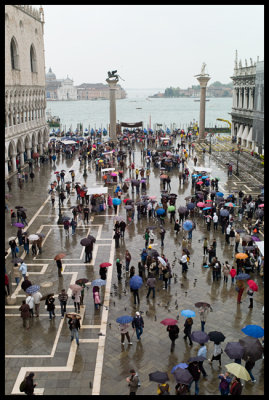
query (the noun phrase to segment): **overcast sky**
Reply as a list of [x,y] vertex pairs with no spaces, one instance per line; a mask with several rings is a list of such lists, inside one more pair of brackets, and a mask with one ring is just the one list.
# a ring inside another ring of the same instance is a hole
[[165,88],[171,86],[184,88],[198,83],[194,75],[199,74],[203,61],[207,64],[206,71],[211,77],[211,83],[217,80],[228,84],[233,73],[236,48],[244,66],[251,56],[254,62],[259,55],[260,61],[264,59],[264,5],[44,5],[45,26],[44,31],[46,73],[50,66],[58,79],[68,76],[78,85],[84,82],[93,83],[101,82],[106,83],[107,71],[117,69],[119,74],[125,81],[118,82],[125,88]]

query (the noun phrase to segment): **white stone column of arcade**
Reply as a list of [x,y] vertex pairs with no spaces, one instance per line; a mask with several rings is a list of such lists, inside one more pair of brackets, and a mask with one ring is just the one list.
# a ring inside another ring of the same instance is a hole
[[21,151],[20,154],[20,166],[21,168],[24,164],[24,151]]
[[31,157],[31,147],[27,147],[26,149],[27,153],[27,159],[29,160]]
[[16,160],[16,155],[14,154],[11,155],[12,167],[12,172],[16,172],[17,171]]

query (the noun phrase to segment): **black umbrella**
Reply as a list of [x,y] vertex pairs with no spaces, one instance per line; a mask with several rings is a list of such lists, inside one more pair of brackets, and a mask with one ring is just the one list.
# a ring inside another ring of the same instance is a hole
[[210,307],[210,304],[206,302],[197,302],[196,304],[195,302],[195,307],[199,308],[202,307]]
[[209,339],[209,337],[205,332],[201,331],[193,331],[191,334],[191,339],[195,342],[200,343],[198,344],[206,343]]
[[91,240],[92,242],[96,242],[96,238],[89,234],[87,237],[87,239]]
[[63,216],[62,219],[64,221],[72,219],[71,218],[67,216]]
[[158,228],[155,226],[150,226],[146,228],[152,230]]
[[92,242],[93,241],[87,238],[83,238],[80,242],[81,245],[83,246],[87,246],[91,244]]
[[160,383],[164,383],[169,380],[168,374],[166,372],[156,371],[157,372],[150,373],[149,376],[149,380],[152,381]]
[[224,337],[223,333],[216,331],[212,331],[208,333],[208,335],[210,339],[210,341],[213,341],[215,343],[219,343],[225,340],[225,335]]
[[18,258],[13,259],[13,261],[11,261],[15,264],[24,262],[23,261],[23,259],[16,257]]
[[253,337],[248,336],[241,339],[239,339],[239,343],[244,347],[244,353],[242,358],[247,361],[248,356],[252,359],[250,360],[256,361],[262,358],[263,352],[264,350],[260,342],[257,338],[253,338]]
[[194,356],[196,357],[191,357],[188,361],[189,363],[194,362],[198,362],[207,360],[206,359],[206,358],[202,356]]
[[20,209],[24,207],[22,206],[15,206],[16,209]]
[[241,359],[243,356],[245,350],[243,346],[238,342],[228,342],[224,350],[224,351],[228,356],[231,359]]
[[133,209],[133,206],[129,205],[128,205],[124,207],[126,210],[130,210]]
[[178,211],[180,214],[184,214],[187,210],[187,208],[182,206],[181,205],[178,209]]
[[192,375],[186,367],[186,369],[178,368],[174,371],[174,373],[173,374],[177,383],[179,383],[183,384],[188,385],[193,381],[193,377]]

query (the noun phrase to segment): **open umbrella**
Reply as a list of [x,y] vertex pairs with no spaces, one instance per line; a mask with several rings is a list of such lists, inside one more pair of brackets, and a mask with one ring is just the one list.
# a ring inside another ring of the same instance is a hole
[[250,242],[252,239],[253,238],[249,235],[246,235],[242,237],[242,241],[243,240],[247,242]]
[[224,204],[225,206],[230,207],[236,207],[236,205],[235,204],[231,202],[228,202]]
[[69,287],[73,292],[82,291],[83,289],[84,288],[79,285],[75,284],[70,284]]
[[67,216],[63,216],[62,219],[63,221],[67,221],[71,219],[71,218]]
[[120,205],[121,203],[121,199],[117,198],[113,198],[112,201],[113,205]]
[[40,286],[38,285],[33,285],[29,286],[26,290],[26,291],[28,294],[32,294],[36,292],[40,289]]
[[15,206],[15,209],[19,209],[23,208],[23,206]]
[[182,310],[181,313],[181,315],[188,318],[193,317],[197,316],[196,315],[194,311],[190,310],[185,309],[187,310]]
[[186,248],[183,248],[182,251],[185,251],[183,252],[189,256],[190,255],[190,251]]
[[242,358],[246,361],[249,356],[251,360],[256,361],[262,358],[263,352],[264,350],[259,340],[256,338],[249,336],[248,336],[241,339],[239,339],[239,343],[243,346],[245,351]]
[[245,253],[237,253],[235,256],[236,259],[244,259],[248,258],[248,255]]
[[240,359],[243,357],[244,351],[244,347],[238,342],[228,342],[224,350],[224,351],[228,356],[231,359]]
[[188,366],[188,364],[184,363],[180,363],[178,364],[172,368],[171,372],[172,374],[174,373],[176,369],[180,368],[182,369],[186,369]]
[[237,363],[229,363],[231,364],[226,364],[225,367],[227,370],[229,372],[236,376],[236,377],[244,380],[247,381],[251,380],[250,376],[246,368],[241,365]]
[[209,199],[208,199],[204,202],[209,203],[213,202],[213,200]]
[[175,210],[175,206],[171,205],[169,206],[168,207],[168,212],[176,211]]
[[91,286],[105,286],[106,284],[106,280],[99,279],[95,279],[95,280],[91,282]]
[[133,209],[133,206],[129,205],[128,205],[124,207],[126,210],[130,210]]
[[202,307],[210,307],[210,304],[206,302],[197,302],[196,304],[195,302],[195,307],[199,308]]
[[188,385],[193,381],[193,377],[191,373],[190,373],[188,369],[177,368],[174,372],[173,374],[175,379],[177,383],[179,383],[183,384]]
[[69,312],[71,313],[66,313],[66,318],[72,318],[73,315],[75,315],[77,319],[81,319],[81,316],[78,314],[74,312]]
[[126,316],[121,316],[116,319],[116,323],[117,322],[121,324],[125,324],[129,323],[133,321],[133,317],[132,316],[124,315]]
[[119,221],[120,222],[121,221],[125,221],[125,218],[122,216],[115,216],[114,218],[114,222]]
[[183,228],[185,231],[189,231],[193,228],[193,224],[192,221],[188,220],[186,220],[183,224]]
[[221,197],[225,196],[224,195],[224,193],[220,192],[216,192],[216,196]]
[[209,338],[209,337],[205,332],[201,331],[193,331],[191,334],[191,339],[195,342],[199,343],[200,344],[208,342]]
[[75,281],[75,283],[79,285],[82,284],[82,285],[87,283],[90,281],[86,278],[81,278]]
[[140,288],[143,284],[143,280],[140,276],[136,275],[134,275],[130,280],[130,287],[135,290]]
[[255,325],[248,325],[241,329],[243,333],[244,333],[248,336],[255,338],[260,338],[264,336],[264,330],[261,326]]
[[202,356],[195,356],[188,359],[189,364],[190,363],[193,362],[198,362],[207,360],[206,359],[206,358]]
[[156,229],[158,227],[154,226],[150,226],[148,227],[147,228],[147,229],[152,230]]
[[251,236],[252,240],[255,241],[261,241],[258,237],[254,236]]
[[264,204],[261,204],[257,207],[263,208],[264,206]]
[[156,371],[154,372],[149,374],[149,380],[155,382],[160,383],[164,383],[169,380],[168,374],[166,372]]
[[40,238],[44,238],[45,236],[45,234],[41,233],[36,233],[36,236],[37,234]]
[[187,208],[183,206],[180,206],[178,209],[179,214],[184,214],[187,210]]
[[229,211],[225,209],[221,209],[223,210],[220,210],[220,215],[224,217],[228,217],[229,215]]
[[215,343],[219,343],[225,340],[225,337],[222,332],[214,331],[212,331],[208,333],[209,339]]
[[236,281],[237,280],[246,280],[250,278],[250,275],[249,275],[245,273],[241,273],[235,276]]
[[43,287],[49,287],[53,286],[53,282],[51,281],[45,281],[41,283],[40,286]]
[[150,200],[154,200],[158,197],[156,196],[149,196],[149,197]]
[[208,210],[212,208],[213,207],[208,206],[210,207],[206,207],[201,210]]
[[14,223],[13,226],[15,226],[19,228],[23,228],[24,226],[24,224],[20,223]]
[[156,210],[157,215],[161,215],[165,214],[165,210],[162,208],[160,208]]
[[52,296],[54,296],[54,293],[47,293],[49,294],[44,294],[41,298],[40,300],[43,301]]
[[168,178],[168,175],[164,174],[162,174],[161,176],[160,174],[160,179],[164,179]]
[[258,286],[255,281],[254,281],[250,279],[250,280],[247,281],[247,283],[250,289],[254,291],[258,291]]
[[22,263],[24,260],[18,257],[17,257],[12,260],[13,264],[15,264]]
[[96,242],[96,238],[89,234],[87,237],[87,239],[92,240],[90,241],[95,243]]
[[205,207],[205,203],[203,202],[198,202],[197,205],[200,209],[201,208]]
[[179,322],[176,320],[171,318],[167,318],[165,319],[160,322],[160,323],[166,326],[173,325],[175,325]]
[[157,257],[159,261],[160,261],[163,266],[166,266],[167,264],[163,258],[159,256]]
[[39,239],[38,235],[32,234],[28,236],[29,241],[34,241]]
[[60,253],[54,257],[55,262],[56,261],[61,259],[65,257],[67,255],[63,253]]
[[101,268],[105,268],[111,266],[112,264],[108,262],[103,262],[105,263],[102,263],[98,266]]
[[131,199],[127,198],[122,201],[125,203],[128,201],[133,201]]
[[83,238],[80,242],[81,245],[83,246],[87,246],[91,244],[92,242],[92,240],[87,238]]
[[194,209],[196,207],[195,203],[190,202],[190,203],[187,204],[187,209],[192,210],[190,209]]
[[201,185],[205,182],[202,181],[198,181],[197,183],[196,181],[196,184]]

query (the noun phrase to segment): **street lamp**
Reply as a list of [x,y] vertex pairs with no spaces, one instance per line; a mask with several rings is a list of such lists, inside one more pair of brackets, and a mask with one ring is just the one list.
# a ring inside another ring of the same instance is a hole
[[84,160],[84,171],[83,175],[84,177],[87,176],[86,165],[86,157],[87,159],[86,151],[85,151],[83,156]]
[[59,212],[58,216],[59,216],[57,223],[58,224],[62,224],[63,223],[61,211],[60,196],[60,191],[59,194]]
[[211,141],[212,135],[210,132],[210,141],[209,154],[213,153],[212,152]]
[[238,147],[237,154],[237,163],[235,175],[238,176],[239,176],[239,159],[240,151],[240,147]]

